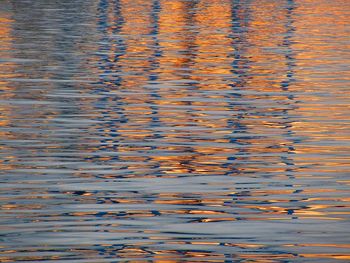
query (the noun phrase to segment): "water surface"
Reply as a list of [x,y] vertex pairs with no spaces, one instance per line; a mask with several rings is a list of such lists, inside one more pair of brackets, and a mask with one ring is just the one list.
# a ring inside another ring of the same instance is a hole
[[1,217],[0,262],[9,262],[218,262],[350,262],[350,178],[350,108],[349,0],[91,0],[59,1],[1,0],[0,5],[0,118]]

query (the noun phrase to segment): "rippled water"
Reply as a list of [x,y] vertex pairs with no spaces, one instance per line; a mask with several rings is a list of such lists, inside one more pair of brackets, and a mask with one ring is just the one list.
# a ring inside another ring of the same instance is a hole
[[255,262],[350,262],[349,185],[350,153],[350,90],[350,37],[350,0],[83,0],[68,1],[29,0],[1,0],[0,5],[0,113],[1,223],[2,227],[0,262]]

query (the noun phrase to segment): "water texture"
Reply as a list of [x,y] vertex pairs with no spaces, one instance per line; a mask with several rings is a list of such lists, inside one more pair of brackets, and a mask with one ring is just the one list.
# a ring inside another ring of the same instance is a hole
[[350,135],[350,25],[350,0],[175,0],[0,0],[0,121],[1,215],[0,262],[98,263],[103,262],[282,262],[350,262]]

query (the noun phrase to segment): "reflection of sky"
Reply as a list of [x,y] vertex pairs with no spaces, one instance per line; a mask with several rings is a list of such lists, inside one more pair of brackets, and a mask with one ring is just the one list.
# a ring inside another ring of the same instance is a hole
[[[193,173],[210,173],[213,166],[221,170],[223,174],[239,173],[240,159],[249,159],[264,137],[272,137],[271,145],[262,144],[259,151],[266,152],[265,148],[272,149],[281,156],[274,157],[275,161],[294,166],[288,154],[295,149],[290,145],[296,142],[298,138],[291,138],[293,133],[288,115],[289,108],[293,109],[293,96],[288,90],[293,74],[293,61],[291,48],[288,42],[293,30],[290,16],[292,4],[275,15],[282,21],[277,25],[273,25],[271,21],[256,21],[257,24],[269,23],[277,28],[264,34],[273,34],[277,31],[282,36],[275,41],[284,44],[275,52],[265,53],[255,41],[261,41],[247,29],[250,16],[255,16],[254,11],[245,6],[233,5],[229,2],[220,5],[204,1],[194,2],[171,1],[173,2],[139,4],[126,2],[114,3],[101,2],[99,26],[103,36],[101,42],[105,43],[99,50],[101,60],[100,65],[102,86],[109,91],[100,90],[105,95],[96,106],[114,110],[104,113],[102,119],[110,118],[114,120],[110,122],[115,137],[109,142],[115,146],[121,142],[126,143],[118,148],[120,153],[126,148],[127,153],[133,150],[129,148],[142,141],[146,151],[151,151],[156,153],[143,161],[155,162],[160,171],[166,174]],[[252,121],[252,115],[256,118],[255,126],[259,125],[266,129],[265,134],[278,133],[278,136],[265,136],[251,130],[246,123]],[[262,69],[272,60],[283,62],[275,69]],[[270,70],[267,74],[272,76],[270,81],[261,78],[257,71]],[[267,94],[255,95],[265,89],[271,89],[277,96]],[[254,56],[248,55],[251,44],[258,60],[255,64]],[[259,119],[271,118],[273,122],[270,127]],[[275,107],[266,109],[263,105],[267,102],[275,103]],[[209,155],[215,155],[215,159],[212,163],[207,161]],[[254,86],[253,91],[246,93],[247,86]],[[227,152],[219,157],[216,153],[223,150]],[[164,156],[164,150],[173,155]],[[116,96],[112,101],[111,93]],[[145,115],[140,118],[140,111]]]
[[[349,130],[347,52],[348,42],[346,24],[348,13],[343,1],[303,1],[157,0],[150,1],[138,0],[61,2],[36,1],[30,7],[23,1],[1,3],[0,24],[1,42],[0,85],[1,89],[0,118],[0,167],[4,172],[4,212],[6,250],[4,259],[10,261],[21,255],[28,260],[45,259],[38,252],[48,253],[48,259],[69,260],[88,257],[98,260],[112,258],[146,258],[158,262],[183,262],[184,258],[231,262],[234,258],[241,262],[287,262],[294,260],[349,260],[346,230],[348,215],[348,163],[347,159]],[[23,250],[13,249],[20,243]],[[48,249],[40,246],[43,241]]]

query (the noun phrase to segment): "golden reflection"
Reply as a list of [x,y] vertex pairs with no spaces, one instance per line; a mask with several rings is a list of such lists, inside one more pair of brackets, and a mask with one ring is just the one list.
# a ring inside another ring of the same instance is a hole
[[[181,144],[192,144],[198,140],[190,135],[195,130],[199,138],[212,131],[212,143],[226,143],[227,139],[220,139],[219,134],[228,133],[221,129],[226,129],[226,120],[222,117],[214,122],[206,112],[209,106],[211,111],[224,112],[226,103],[220,103],[220,96],[209,94],[202,103],[198,98],[204,95],[203,90],[220,90],[224,88],[229,89],[228,85],[224,83],[223,77],[227,76],[230,72],[230,60],[229,55],[231,51],[230,40],[228,36],[230,24],[229,1],[221,1],[220,5],[212,1],[187,2],[181,1],[163,1],[159,22],[159,44],[162,51],[162,55],[159,60],[159,69],[156,70],[162,91],[169,91],[161,94],[161,99],[156,101],[160,109],[158,114],[160,122],[170,128],[159,141],[163,142]],[[216,153],[223,149],[203,146],[199,144],[195,146],[181,147],[171,147],[176,151],[180,151],[187,154],[179,155],[153,156],[153,160],[159,163],[160,167],[167,175],[186,174],[213,174],[211,165],[220,162],[225,162],[227,157],[223,156],[207,157]],[[212,67],[211,64],[216,60],[220,60],[220,66]],[[220,32],[211,34],[216,27]],[[225,173],[218,168],[216,174]]]
[[[0,62],[0,81],[1,99],[5,101],[10,99],[15,96],[11,83],[6,79],[14,78],[16,75],[16,63],[9,61],[5,60],[8,59],[7,52],[11,50],[12,46],[13,39],[11,34],[12,24],[14,21],[4,12],[0,12],[0,57],[6,61],[4,62]],[[12,116],[14,112],[13,106],[8,104],[0,103],[0,127],[2,128],[0,131],[0,138],[5,139],[10,139],[14,137],[10,132],[6,132],[4,128],[8,127],[12,122]],[[11,161],[16,158],[13,156],[7,156],[5,158],[1,158],[0,163],[0,170],[10,170],[14,168]],[[3,145],[0,145],[0,151],[9,153],[9,148]],[[8,161],[5,161],[6,158]]]
[[[50,233],[70,236],[72,229],[87,237],[88,248],[68,248],[69,253],[97,258],[103,254],[130,262],[140,262],[140,257],[156,262],[180,262],[190,259],[200,262],[223,262],[224,258],[252,262],[276,262],[306,258],[350,260],[350,255],[336,251],[332,253],[291,253],[288,249],[301,247],[347,249],[347,244],[319,244],[301,240],[296,244],[277,243],[279,252],[273,251],[256,236],[259,243],[236,243],[218,236],[206,239],[199,233],[188,238],[181,228],[174,233],[158,231],[157,226],[183,224],[211,228],[221,223],[234,226],[243,221],[255,222],[259,227],[270,221],[334,220],[334,224],[347,219],[349,206],[345,188],[337,188],[350,183],[342,177],[334,181],[334,177],[345,174],[348,164],[345,154],[350,150],[348,143],[348,93],[343,86],[350,77],[343,69],[345,62],[343,50],[347,47],[345,23],[348,11],[329,1],[319,0],[317,7],[309,9],[313,1],[252,1],[248,5],[229,0],[167,1],[120,0],[102,2],[91,28],[100,38],[92,49],[84,52],[91,52],[84,74],[98,74],[99,83],[59,85],[57,80],[73,80],[76,76],[74,72],[59,79],[56,71],[69,66],[77,70],[82,62],[78,62],[80,44],[73,45],[69,53],[58,58],[50,57],[55,51],[62,51],[54,34],[48,34],[41,23],[26,25],[18,16],[0,15],[1,55],[31,42],[31,37],[18,38],[16,28],[30,29],[40,33],[47,41],[42,57],[37,57],[23,49],[21,55],[29,58],[29,66],[19,58],[7,56],[0,65],[0,85],[4,102],[0,106],[0,137],[14,144],[22,145],[27,140],[26,150],[13,151],[14,147],[0,145],[5,157],[0,162],[0,169],[7,172],[20,168],[22,173],[44,173],[36,179],[42,186],[23,184],[31,189],[22,192],[11,184],[8,192],[16,196],[3,197],[7,203],[1,206],[6,216],[16,214],[16,219],[55,227]],[[171,190],[155,188],[154,194],[148,187],[158,180],[176,178],[180,176],[203,176],[199,190],[189,193],[186,184]],[[60,256],[6,256],[19,252],[5,248],[1,262],[23,261],[60,260]],[[82,191],[60,190],[72,186],[85,188],[76,178],[85,179],[94,186],[103,183],[107,190]],[[64,117],[72,122],[83,117],[92,120],[92,124],[71,126],[58,121]],[[206,183],[206,176],[224,176],[238,181]],[[71,101],[69,96],[56,96],[74,90],[82,97]],[[219,253],[222,247],[232,249],[232,254]],[[324,181],[339,184],[319,188]],[[24,249],[21,253],[35,254],[37,250]],[[132,187],[124,189],[118,185],[128,182]],[[29,79],[41,80],[32,85],[27,83]],[[17,125],[26,131],[11,130]],[[58,176],[52,185],[50,176]],[[28,98],[30,106],[21,105]],[[137,184],[139,178],[150,180]],[[216,192],[205,191],[216,186]],[[35,187],[45,187],[38,192]],[[46,70],[57,66],[58,70]],[[122,244],[113,246],[107,242]],[[45,238],[56,238],[48,234]]]
[[[311,1],[303,1],[298,4],[294,14],[305,19],[295,21],[295,37],[292,45],[293,49],[298,50],[295,54],[296,64],[296,74],[300,80],[293,88],[298,92],[303,91],[303,97],[299,98],[298,107],[295,112],[301,120],[293,125],[293,130],[302,136],[309,136],[309,142],[298,144],[296,158],[301,165],[306,164],[318,163],[318,167],[312,167],[312,172],[329,173],[333,174],[345,170],[348,162],[344,156],[350,149],[346,144],[348,136],[348,123],[344,122],[349,111],[349,106],[347,102],[348,92],[343,88],[345,81],[350,80],[350,72],[344,72],[344,67],[347,63],[343,52],[345,45],[346,31],[343,19],[348,16],[347,8],[335,2],[320,0],[315,7]],[[330,158],[327,153],[338,153]],[[310,119],[317,120],[317,126],[313,120]],[[323,140],[322,144],[318,143]]]

